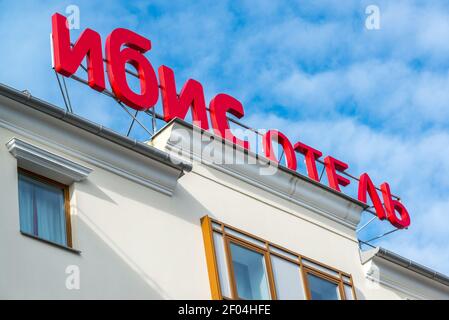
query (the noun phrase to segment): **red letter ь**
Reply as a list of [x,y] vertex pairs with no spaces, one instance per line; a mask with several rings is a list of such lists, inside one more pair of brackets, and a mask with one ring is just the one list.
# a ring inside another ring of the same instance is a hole
[[[392,199],[392,197],[388,183],[384,182],[381,186],[382,193],[387,214],[388,219],[392,225],[400,229],[407,228],[410,224],[410,218],[409,214],[407,210],[403,204],[397,200]],[[399,215],[399,218],[396,213],[396,211]]]

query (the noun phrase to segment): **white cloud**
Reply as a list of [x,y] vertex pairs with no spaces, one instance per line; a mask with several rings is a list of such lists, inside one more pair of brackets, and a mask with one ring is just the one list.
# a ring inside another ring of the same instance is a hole
[[[101,32],[103,38],[116,27],[127,27],[149,37],[154,46],[148,55],[155,68],[162,64],[174,67],[179,86],[190,76],[203,82],[208,99],[219,92],[230,93],[244,103],[247,116],[245,120],[255,127],[282,128],[293,140],[297,138],[349,163],[352,173],[369,172],[376,182],[389,181],[394,192],[402,196],[412,215],[412,229],[390,236],[383,244],[400,253],[448,273],[449,250],[445,244],[448,238],[446,208],[449,203],[449,134],[447,129],[449,125],[449,10],[443,1],[377,1],[381,15],[381,30],[369,31],[364,28],[365,6],[373,1],[297,1],[282,5],[274,1],[166,1],[149,2],[107,2],[79,1],[82,28],[90,27]],[[0,3],[0,35],[2,42],[0,65],[0,81],[20,89],[29,89],[33,95],[63,105],[50,66],[49,38],[51,13],[62,12],[69,3],[47,1],[7,2]],[[112,101],[85,88],[70,85],[73,104],[78,111],[92,120],[123,130],[130,122]],[[280,106],[285,116],[281,118],[272,112]]]
[[[449,132],[433,132],[416,137],[398,137],[392,134],[377,131],[352,119],[348,118],[329,121],[325,120],[295,121],[270,114],[256,114],[249,119],[252,124],[256,123],[265,128],[278,128],[288,135],[294,143],[298,140],[318,148],[326,155],[332,155],[349,164],[351,173],[358,175],[363,172],[368,172],[377,185],[385,181],[389,182],[393,193],[400,195],[411,215],[412,223],[410,229],[388,237],[380,243],[388,248],[405,256],[445,272],[449,274],[449,265],[441,263],[444,257],[449,260],[449,248],[444,244],[447,240],[449,218],[446,213],[449,202],[449,196],[446,191],[449,187],[449,148]],[[428,250],[425,259],[422,254],[423,249]]]

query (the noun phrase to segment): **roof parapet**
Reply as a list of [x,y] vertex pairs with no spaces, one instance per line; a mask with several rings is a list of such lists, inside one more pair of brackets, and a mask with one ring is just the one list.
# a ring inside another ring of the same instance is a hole
[[27,91],[22,92],[8,86],[0,83],[0,94],[46,114],[94,134],[102,137],[121,146],[132,150],[150,158],[157,160],[182,171],[189,172],[193,169],[190,163],[181,160],[174,162],[171,156],[165,152],[146,144],[122,135],[110,129],[79,116],[33,96]]
[[449,286],[449,277],[434,270],[407,258],[381,247],[377,247],[370,250],[364,251],[360,251],[361,258],[362,264],[364,264],[375,257],[378,257],[386,260],[403,267],[409,270],[417,273],[423,276],[438,282],[444,285]]

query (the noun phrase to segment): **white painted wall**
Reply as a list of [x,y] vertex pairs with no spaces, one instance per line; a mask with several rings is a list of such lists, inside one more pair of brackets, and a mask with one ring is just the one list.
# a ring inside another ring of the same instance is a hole
[[[191,172],[180,178],[171,197],[111,170],[105,161],[114,156],[108,154],[108,149],[119,157],[125,157],[131,152],[56,120],[2,98],[0,104],[2,115],[0,122],[0,253],[0,298],[7,299],[25,298],[62,299],[210,299],[210,291],[199,218],[207,215],[297,252],[352,274],[359,299],[404,298],[405,294],[385,286],[371,287],[361,264],[354,230],[304,207],[263,190],[196,161]],[[87,180],[71,185],[71,209],[74,247],[82,252],[78,254],[21,235],[19,231],[17,161],[6,149],[5,144],[15,137],[93,169]],[[65,286],[66,277],[65,270],[68,265],[78,265],[81,272],[81,290],[67,290]],[[127,165],[115,163],[116,168],[126,172],[134,169],[138,162]],[[438,291],[437,296],[442,297],[448,292]],[[92,151],[86,157],[86,150]]]

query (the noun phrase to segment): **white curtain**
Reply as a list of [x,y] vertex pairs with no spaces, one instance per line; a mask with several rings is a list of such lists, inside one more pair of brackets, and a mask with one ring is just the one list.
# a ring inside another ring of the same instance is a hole
[[19,178],[19,201],[20,223],[20,227],[21,231],[31,234],[34,234],[33,229],[33,185],[27,182],[24,176],[20,175]]
[[19,198],[20,220],[20,226],[22,231],[50,241],[52,241],[63,245],[67,245],[66,236],[66,225],[64,205],[64,195],[63,190],[52,185],[41,182],[27,176],[21,174],[19,177]]

